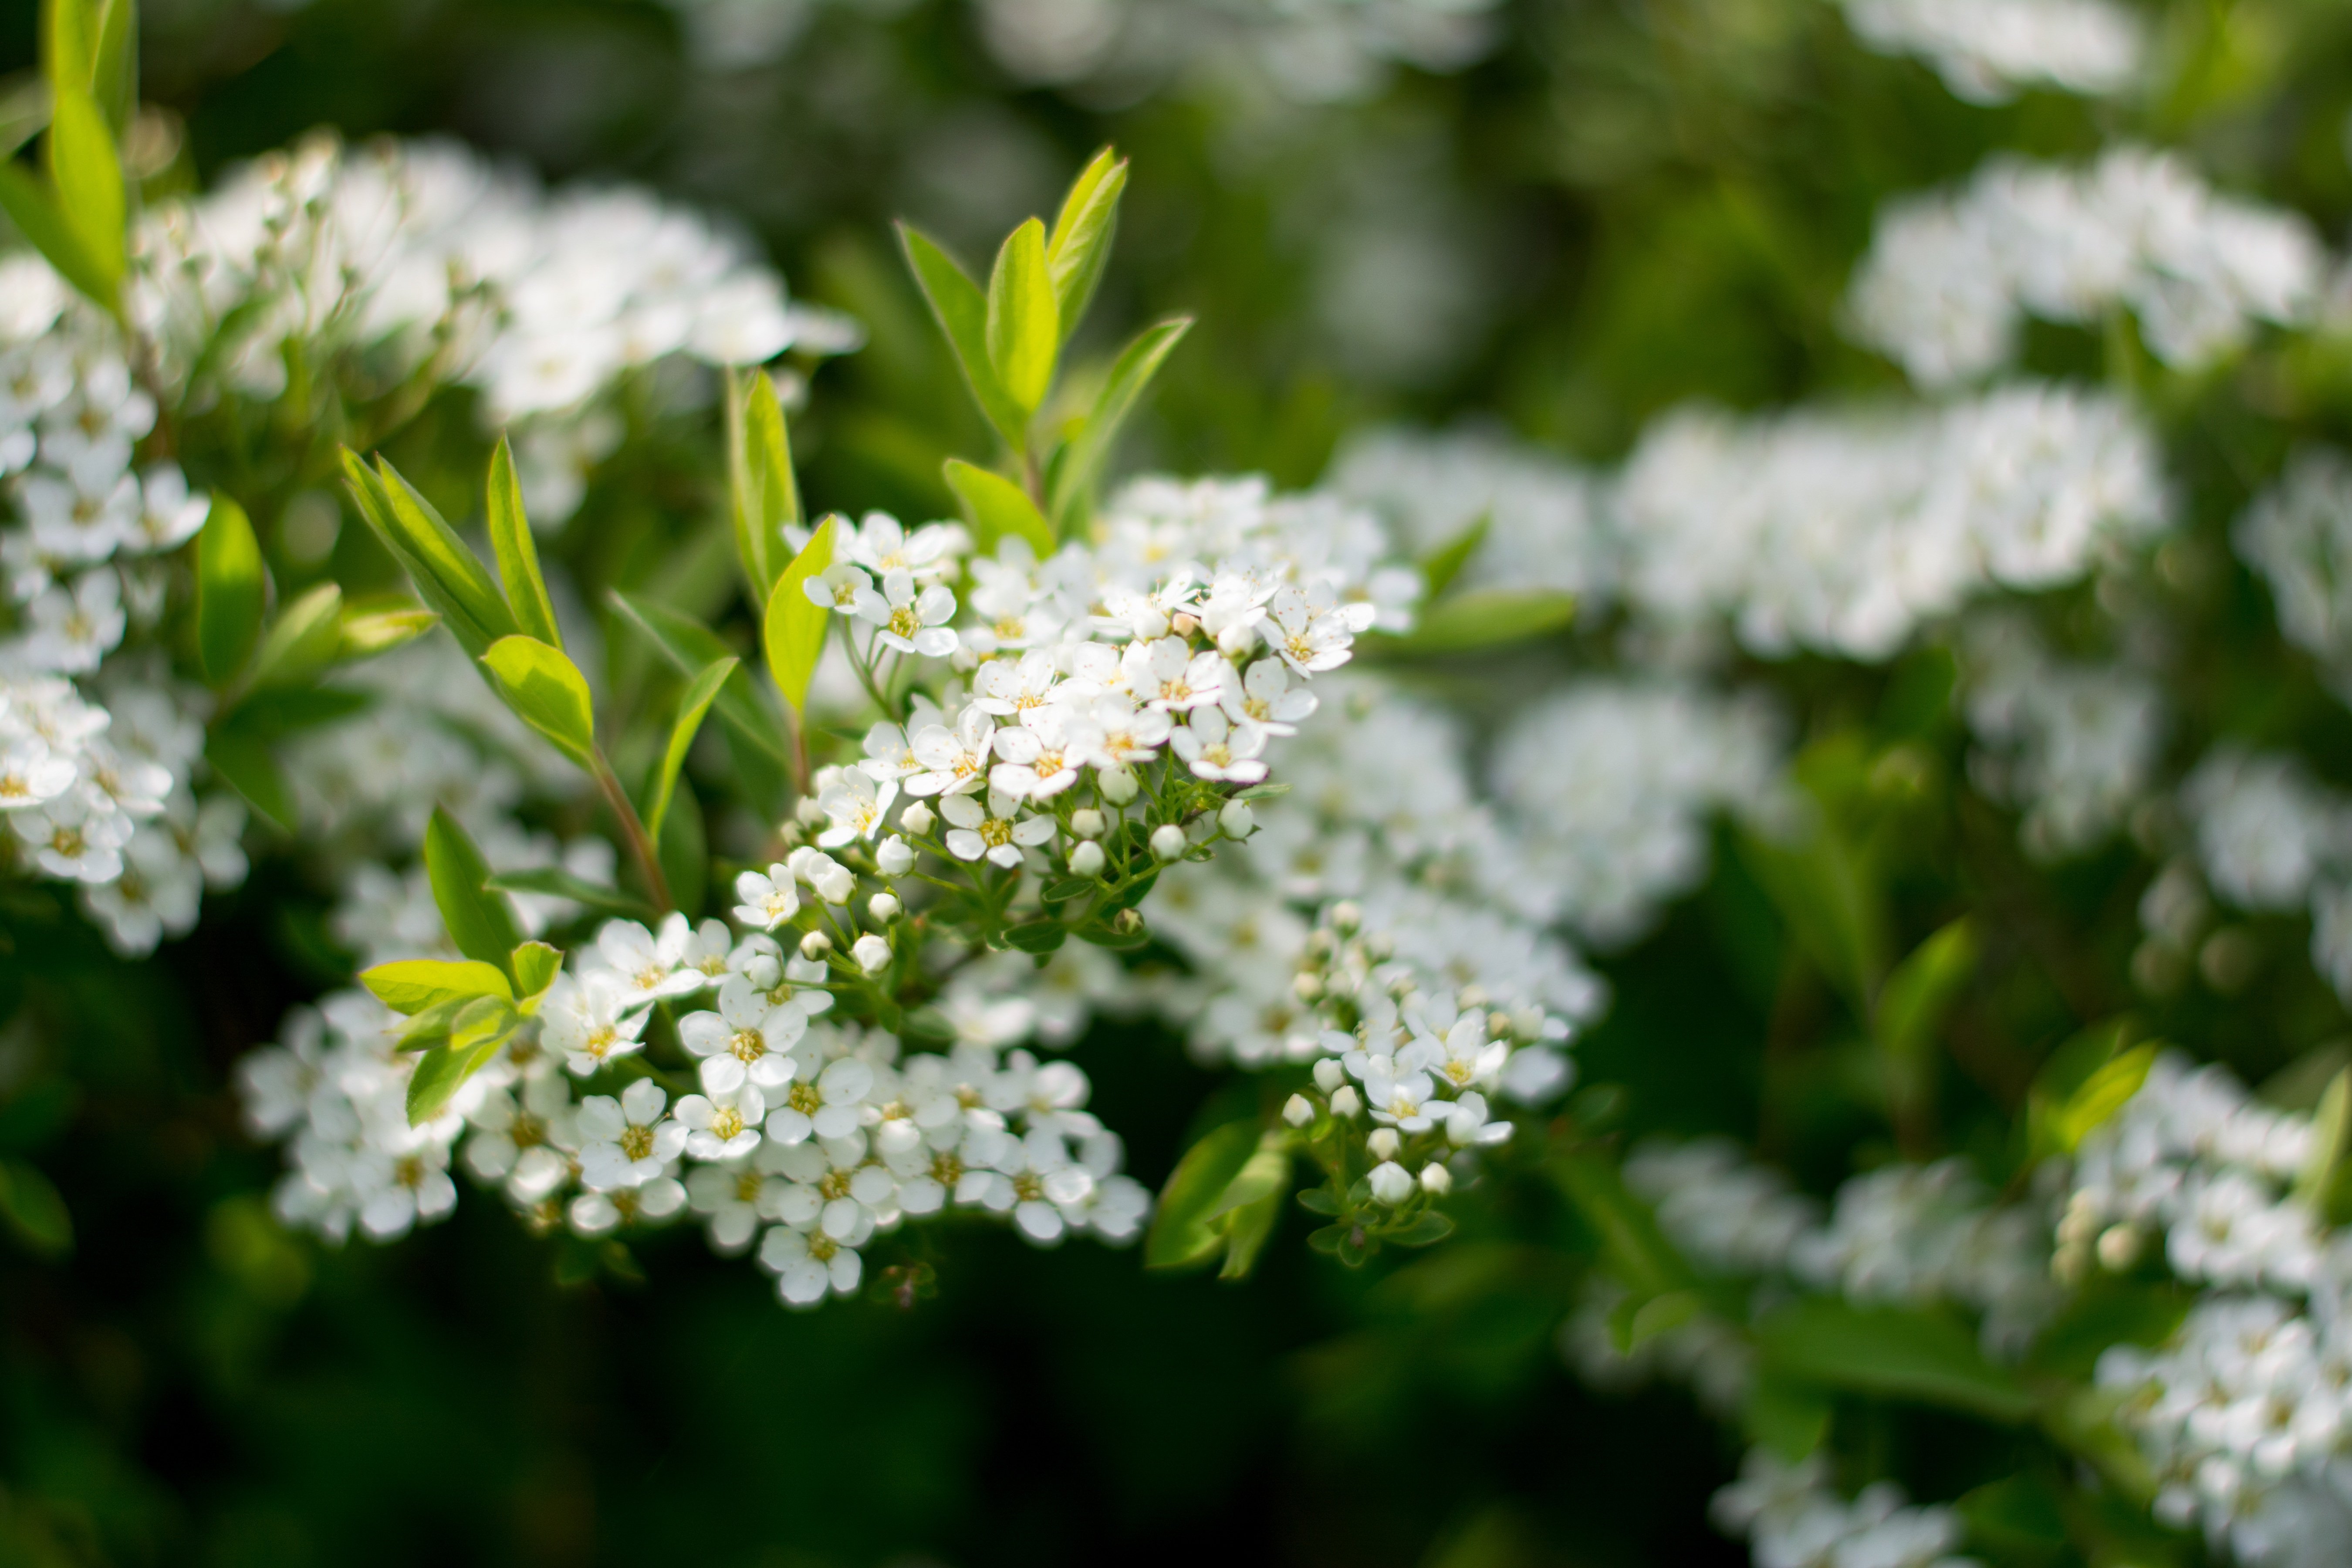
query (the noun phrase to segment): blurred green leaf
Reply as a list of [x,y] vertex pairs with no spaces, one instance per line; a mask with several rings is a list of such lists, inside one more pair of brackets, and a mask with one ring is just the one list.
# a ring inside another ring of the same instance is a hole
[[119,300],[127,261],[127,202],[121,163],[104,115],[85,82],[67,85],[52,81],[51,121],[46,141],[49,171],[58,206],[70,231],[110,292],[97,300],[111,309],[110,300]]
[[779,577],[766,605],[763,624],[763,645],[772,678],[794,711],[804,712],[809,686],[814,678],[833,612],[810,599],[803,584],[828,568],[832,561],[840,520],[830,515],[822,521],[804,548]]
[[1950,1006],[1975,972],[1979,946],[1972,920],[1965,916],[1939,929],[1896,965],[1879,991],[1874,1020],[1880,1043],[1894,1057],[1911,1059],[1924,1051]]
[[454,944],[466,957],[506,970],[511,980],[511,951],[524,939],[505,896],[486,887],[491,869],[470,837],[445,808],[435,805],[424,838],[422,854],[435,900]]
[[802,522],[802,508],[784,416],[772,378],[754,369],[740,395],[731,396],[729,403],[730,500],[739,554],[756,602],[765,603],[789,557],[784,528]]
[[1043,514],[1021,487],[997,474],[952,457],[944,465],[945,480],[963,502],[980,555],[992,557],[1001,540],[1009,535],[1025,539],[1040,562],[1054,553],[1055,537]]
[[229,496],[216,493],[207,520],[196,541],[197,639],[200,664],[207,682],[217,689],[226,686],[241,671],[260,631],[266,589],[262,559],[257,541],[243,509]]
[[992,363],[988,333],[989,304],[978,286],[939,246],[910,226],[901,222],[898,229],[913,272],[983,414],[1013,450],[1019,453],[1025,446],[1027,415],[1005,392]]
[[637,920],[648,920],[656,913],[650,905],[616,889],[593,883],[560,868],[546,868],[494,874],[484,885],[495,891],[565,899],[587,907]]
[[490,542],[513,621],[520,632],[562,651],[564,644],[541,568],[508,440],[502,436],[493,454],[487,487],[487,515]]
[[38,1256],[55,1258],[71,1251],[74,1242],[74,1229],[70,1213],[56,1187],[43,1173],[25,1161],[0,1161],[0,1215],[21,1244]]
[[267,742],[248,731],[224,726],[214,731],[205,741],[205,758],[211,770],[236,790],[257,813],[282,831],[290,832],[296,827],[298,815],[292,793]]
[[1075,331],[1090,303],[1113,245],[1119,200],[1128,178],[1128,164],[1106,146],[1091,159],[1066,194],[1046,245],[1046,258],[1057,309],[1060,338],[1065,341]]
[[1165,360],[1193,324],[1188,316],[1161,321],[1143,331],[1120,354],[1080,430],[1062,454],[1048,489],[1048,506],[1055,533],[1067,538],[1084,523],[1090,500],[1102,477],[1120,429]]
[[740,663],[731,656],[715,661],[699,673],[680,696],[678,710],[656,773],[651,803],[644,819],[647,834],[658,843],[662,826],[689,748],[719,691]]
[[989,362],[1004,394],[1026,421],[1043,403],[1053,380],[1061,340],[1058,309],[1045,249],[1045,233],[1042,223],[1032,217],[1016,227],[1002,245],[991,274],[985,303],[984,333]]
[[595,772],[596,757],[592,700],[584,677],[562,651],[529,637],[517,635],[502,637],[488,648],[480,660],[492,675],[494,686],[511,710],[585,771]]
[[1475,553],[1490,531],[1493,513],[1485,510],[1457,535],[1428,554],[1419,564],[1425,600],[1433,603],[1441,599]]
[[1223,1214],[1226,1195],[1259,1151],[1260,1131],[1254,1122],[1235,1121],[1216,1128],[1193,1144],[1180,1160],[1160,1194],[1143,1250],[1147,1268],[1176,1268],[1204,1263],[1223,1250],[1227,1239],[1224,1230],[1212,1222]]
[[2013,1373],[1987,1361],[1970,1331],[1951,1320],[1926,1311],[1857,1307],[1834,1299],[1801,1299],[1772,1313],[1757,1327],[1757,1341],[1765,1374],[1814,1385],[1958,1409],[2005,1424],[2021,1423],[2035,1415],[2041,1402]]
[[[694,618],[658,603],[614,590],[612,603],[652,642],[679,674],[691,678],[712,663],[734,655],[725,643]],[[779,763],[789,762],[789,753],[780,737],[778,719],[760,702],[746,675],[741,671],[722,685],[714,707],[731,733]]]
[[257,688],[278,685],[295,685],[309,681],[333,658],[341,640],[341,591],[331,581],[314,587],[282,609],[265,635],[252,666],[251,685]]
[[1484,589],[1460,594],[1423,609],[1412,631],[1402,634],[1367,633],[1359,642],[1369,650],[1401,657],[1444,656],[1484,651],[1554,635],[1565,629],[1574,619],[1576,605],[1573,596],[1549,590]]
[[426,633],[441,620],[436,613],[413,605],[389,608],[366,608],[351,605],[344,607],[338,627],[338,640],[332,657],[336,662],[357,662],[393,650]]

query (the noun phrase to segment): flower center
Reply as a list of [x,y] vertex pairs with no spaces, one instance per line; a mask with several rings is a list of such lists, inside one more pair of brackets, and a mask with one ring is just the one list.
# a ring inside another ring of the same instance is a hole
[[653,1152],[655,1139],[652,1128],[632,1124],[625,1128],[619,1140],[619,1146],[624,1154],[633,1162],[647,1159]]
[[711,1133],[723,1142],[728,1142],[741,1134],[744,1130],[744,1120],[739,1108],[730,1106],[718,1108],[714,1112],[709,1126]]
[[757,1202],[765,1180],[759,1172],[747,1170],[738,1173],[735,1184],[735,1192],[738,1202],[749,1205]]
[[912,608],[902,606],[892,610],[888,622],[888,629],[898,637],[910,639],[920,628],[920,623]]
[[845,1171],[835,1170],[827,1173],[817,1184],[821,1194],[829,1201],[847,1196],[849,1193],[850,1173]]
[[730,1052],[747,1066],[759,1060],[766,1052],[764,1037],[759,1030],[747,1028],[734,1032],[730,1042]]
[[977,831],[983,843],[992,848],[1011,843],[1013,824],[1004,819],[989,817],[983,819]]
[[812,1117],[823,1105],[822,1096],[813,1082],[800,1081],[793,1084],[787,1094],[786,1102],[789,1108]]

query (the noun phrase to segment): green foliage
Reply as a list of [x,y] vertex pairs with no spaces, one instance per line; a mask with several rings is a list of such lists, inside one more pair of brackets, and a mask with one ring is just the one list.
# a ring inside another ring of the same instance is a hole
[[981,552],[993,556],[998,542],[1008,536],[1025,540],[1041,561],[1051,554],[1056,543],[1054,533],[1036,504],[1020,486],[1002,477],[957,458],[948,458],[944,469],[947,483],[961,501]]
[[487,887],[491,869],[465,829],[442,806],[435,806],[424,838],[423,857],[436,904],[454,944],[466,958],[502,968],[510,982],[517,979],[510,955],[523,939],[506,896]]
[[561,650],[564,645],[540,565],[509,443],[502,437],[493,454],[488,484],[487,509],[489,538],[514,622],[523,634]]
[[830,515],[820,523],[808,542],[780,576],[767,600],[762,626],[762,644],[772,678],[795,712],[803,711],[833,613],[811,600],[803,585],[830,566],[840,522]]
[[207,679],[216,687],[227,685],[241,671],[259,633],[266,591],[263,564],[257,542],[242,508],[226,496],[215,496],[210,515],[197,541],[197,639],[200,665]]
[[802,507],[785,420],[772,381],[763,373],[730,379],[728,405],[728,436],[730,464],[730,504],[739,557],[756,602],[766,603],[790,556],[783,529],[802,522]]
[[480,657],[496,689],[516,715],[587,772],[597,767],[592,698],[584,677],[562,651],[532,637],[518,635],[499,638]]
[[677,714],[656,774],[649,805],[644,815],[647,833],[659,843],[667,809],[690,745],[720,689],[740,663],[731,656],[715,661],[698,675],[680,697]]

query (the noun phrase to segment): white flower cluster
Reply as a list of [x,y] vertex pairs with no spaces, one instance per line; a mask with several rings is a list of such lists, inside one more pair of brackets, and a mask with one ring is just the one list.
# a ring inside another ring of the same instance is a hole
[[1683,682],[1587,679],[1521,710],[1497,742],[1493,768],[1496,793],[1514,831],[1513,863],[1500,894],[1539,921],[1566,922],[1595,942],[1619,943],[1640,934],[1654,922],[1659,903],[1696,885],[1706,872],[1710,816],[1734,806],[1767,815],[1779,784],[1784,744],[1775,715],[1760,702],[1715,695]]
[[1950,405],[1900,413],[1796,413],[1754,421],[1691,409],[1669,416],[1645,434],[1621,483],[1617,507],[1634,551],[1628,594],[1647,615],[1671,626],[1724,616],[1745,648],[1770,658],[1810,649],[1875,663],[1899,651],[1921,621],[1947,614],[1985,589],[2041,590],[2077,580],[2106,552],[2165,528],[2171,511],[2157,445],[2143,419],[2107,395],[2022,383]]
[[159,208],[141,227],[130,314],[158,348],[165,376],[176,384],[206,363],[236,393],[268,402],[285,390],[289,363],[354,354],[372,385],[387,391],[418,376],[478,387],[486,420],[515,426],[518,460],[537,523],[566,518],[583,494],[583,472],[620,438],[617,422],[597,402],[624,375],[679,354],[715,365],[759,364],[792,348],[829,353],[854,345],[855,334],[838,317],[788,303],[781,279],[708,219],[628,187],[545,192],[521,172],[496,167],[455,142],[377,143],[356,151],[320,136],[249,164],[201,200]]
[[1946,1507],[1907,1505],[1903,1489],[1890,1481],[1873,1482],[1850,1500],[1832,1486],[1826,1459],[1819,1454],[1792,1465],[1762,1447],[1748,1452],[1739,1479],[1717,1491],[1711,1504],[1711,1517],[1725,1532],[1749,1540],[1757,1568],[1979,1568],[1974,1560],[1951,1554],[1966,1534],[1959,1514]]
[[2132,84],[2145,50],[2144,27],[2133,10],[2112,0],[1840,0],[1856,38],[1876,53],[1920,57],[1933,67],[1954,95],[1972,103],[1993,104],[2010,101],[2022,87],[2048,86],[2087,96],[2111,95]]
[[2022,809],[2021,838],[2030,851],[2045,859],[2062,858],[2096,847],[2155,789],[2167,718],[2160,686],[2150,676],[2126,664],[2086,664],[2054,657],[2025,615],[1995,609],[1971,617],[1962,634],[1966,718],[1976,745],[1967,759],[1970,780],[1988,797]]
[[1117,84],[1130,97],[1181,72],[1265,82],[1293,101],[1318,104],[1360,100],[1381,88],[1396,64],[1443,73],[1461,69],[1486,54],[1496,36],[1496,0],[1292,0],[1272,6],[1248,0],[976,0],[980,31],[992,57],[1017,80],[1044,85]]
[[0,841],[0,861],[27,874],[79,885],[81,903],[120,951],[136,954],[194,927],[203,888],[231,888],[245,878],[242,805],[223,795],[198,799],[193,781],[204,743],[205,695],[174,684],[148,648],[123,648],[159,622],[171,583],[164,557],[201,529],[211,505],[170,461],[139,462],[137,449],[157,423],[157,401],[134,377],[119,331],[94,309],[78,300],[38,258],[19,254],[0,261],[0,598],[14,609],[15,632],[0,637],[0,810],[9,831]]
[[1589,620],[1620,601],[1635,627],[1674,637],[1725,624],[1747,651],[1778,659],[1804,649],[1876,663],[1902,649],[1919,626],[1991,589],[2038,591],[2076,581],[2110,553],[2167,528],[2173,510],[2153,431],[2125,402],[2101,393],[2021,383],[1940,406],[1804,410],[1753,418],[1686,407],[1651,425],[1620,473],[1600,479],[1491,438],[1383,434],[1347,447],[1333,472],[1334,485],[1384,511],[1418,550],[1434,550],[1484,515],[1488,531],[1468,567],[1471,581],[1575,592]]
[[[783,950],[771,936],[674,915],[656,931],[632,921],[608,921],[551,989],[539,1018],[428,1122],[411,1128],[404,1104],[416,1058],[399,1051],[402,1020],[364,993],[342,992],[290,1018],[283,1044],[248,1055],[238,1072],[249,1125],[262,1137],[292,1137],[291,1168],[275,1199],[280,1217],[340,1241],[354,1227],[380,1241],[446,1214],[457,1196],[446,1168],[461,1137],[465,1167],[541,1227],[592,1237],[693,1214],[722,1255],[757,1248],[783,1300],[799,1306],[860,1285],[860,1247],[949,1205],[1003,1215],[1038,1246],[1083,1230],[1117,1244],[1134,1237],[1150,1208],[1149,1193],[1120,1173],[1120,1141],[1084,1109],[1089,1085],[1075,1066],[976,1047],[903,1055],[894,1036],[832,1021],[827,964]],[[698,1061],[698,1089],[673,1099],[653,1073],[631,1077],[620,1094],[575,1096],[575,1080],[639,1057],[655,1003],[712,1005],[677,1017],[677,1040]],[[830,891],[838,863],[809,849],[796,855],[813,898]],[[760,876],[762,910],[796,880],[781,866],[782,888]]]
[[2215,194],[2185,163],[2168,154],[2126,147],[2111,149],[2084,171],[2002,157],[1989,163],[1960,192],[1912,198],[1882,211],[1870,250],[1856,272],[1848,303],[1862,340],[1891,355],[1922,386],[1941,387],[1979,377],[2012,361],[2025,316],[2067,324],[2095,324],[2115,306],[2132,310],[2149,351],[2169,366],[2195,369],[2245,344],[2259,322],[2290,325],[2306,318],[2317,300],[2327,258],[2304,218]]
[[2317,1540],[2341,1542],[2352,1489],[2344,1484],[2340,1458],[2352,1432],[2352,1257],[2293,1187],[2316,1153],[2310,1118],[2257,1105],[2226,1071],[2167,1053],[2158,1058],[2140,1089],[2080,1151],[2058,1236],[2061,1275],[2133,1269],[2151,1255],[2203,1294],[2170,1340],[2151,1351],[2120,1344],[2101,1356],[2097,1382],[2127,1398],[2116,1419],[2135,1437],[2158,1477],[2158,1517],[2178,1527],[2202,1526],[2210,1540],[2249,1563],[2326,1561],[2306,1554]]
[[2279,483],[2255,500],[2237,523],[2231,536],[2238,553],[2263,579],[2271,593],[2280,629],[2288,641],[2310,654],[2337,695],[2352,701],[2352,460],[2332,447],[2309,447],[2294,454]]

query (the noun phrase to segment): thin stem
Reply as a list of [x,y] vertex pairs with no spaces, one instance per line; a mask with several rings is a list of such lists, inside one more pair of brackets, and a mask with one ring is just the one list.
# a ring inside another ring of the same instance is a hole
[[594,777],[607,802],[620,823],[628,849],[657,909],[666,913],[676,907],[655,850],[635,808],[600,750],[594,756]]

